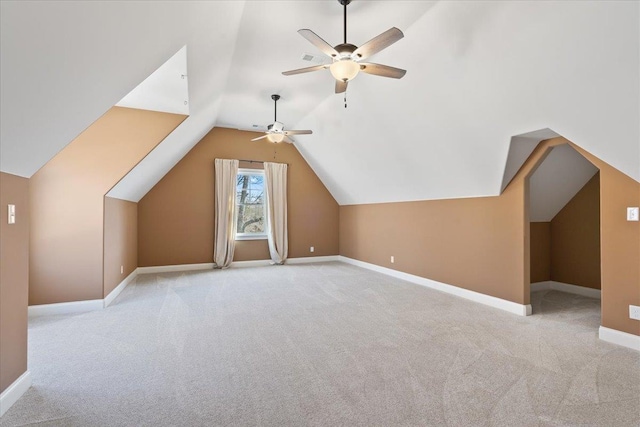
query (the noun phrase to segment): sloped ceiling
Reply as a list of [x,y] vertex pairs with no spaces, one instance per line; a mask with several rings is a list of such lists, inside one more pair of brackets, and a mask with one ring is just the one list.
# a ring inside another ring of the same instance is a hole
[[[190,109],[199,112],[207,108],[223,95],[244,3],[240,1],[216,2],[154,2],[140,1],[114,2],[110,1],[76,2],[42,1],[24,2],[1,1],[0,6],[0,81],[1,99],[0,170],[29,178],[60,150],[184,46],[188,45],[189,61]],[[214,116],[207,125],[215,123]]]
[[316,130],[313,138],[297,144],[340,204],[352,204],[492,195],[499,194],[511,136],[541,129],[550,128],[637,180],[640,176],[640,135],[638,2],[499,2],[439,2],[407,29],[403,40],[380,55],[376,61],[404,66],[409,70],[404,79],[395,82],[358,75],[349,91],[349,109],[343,110],[340,97],[329,97],[295,126]]
[[164,2],[2,3],[2,171],[28,176],[185,44],[188,50],[190,117],[118,185],[122,197],[137,201],[214,125],[246,129],[272,122],[272,93],[282,94],[277,117],[289,128],[310,128],[315,134],[298,138],[296,145],[340,204],[347,204],[494,195],[500,192],[511,137],[540,129],[551,128],[635,179],[640,179],[640,69],[639,4],[635,2],[435,2],[355,0],[349,7],[349,41],[359,45],[394,25],[404,31],[406,37],[371,60],[408,69],[402,81],[361,74],[349,85],[347,110],[340,95],[333,95],[333,82],[327,71],[284,78],[281,71],[310,65],[300,59],[304,53],[319,53],[295,31],[309,27],[333,45],[341,41],[341,8],[336,1]]
[[[342,8],[337,2],[319,1],[249,1],[243,11],[228,79],[218,114],[214,117],[209,113],[191,109],[191,115],[178,130],[179,136],[172,134],[113,188],[109,196],[135,201],[140,200],[214,125],[247,130],[262,130],[273,121],[273,102],[270,97],[274,92],[282,96],[278,104],[278,119],[289,129],[306,114],[314,110],[324,99],[334,96],[334,81],[328,72],[292,77],[282,76],[281,71],[313,65],[301,60],[304,53],[319,54],[317,50],[296,32],[301,28],[311,28],[333,45],[340,43],[342,38]],[[369,2],[356,0],[349,7],[349,40],[360,44],[393,26],[408,27],[431,7],[434,2],[397,1],[397,7],[389,7],[388,2]],[[298,138],[300,144],[312,143],[306,135]],[[190,126],[195,121],[202,122],[205,126]],[[198,89],[192,87],[190,81],[190,93]],[[310,164],[315,168],[313,160],[309,159]],[[378,16],[388,16],[382,21]],[[181,129],[188,126],[191,130]],[[201,131],[194,135],[196,129]]]
[[530,222],[547,222],[552,220],[560,211],[599,170],[568,144],[564,144],[553,148],[547,156],[530,177]]

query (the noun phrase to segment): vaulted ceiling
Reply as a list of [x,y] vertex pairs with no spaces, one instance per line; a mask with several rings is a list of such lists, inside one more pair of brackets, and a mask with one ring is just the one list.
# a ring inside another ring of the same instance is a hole
[[285,77],[280,72],[309,65],[301,56],[320,53],[295,31],[308,27],[332,44],[341,42],[342,9],[337,1],[230,1],[204,2],[1,2],[1,126],[0,171],[29,177],[63,147],[183,47],[187,46],[189,118],[113,189],[115,196],[137,201],[214,125],[246,129],[272,122],[272,93],[282,94],[277,117],[289,128],[313,128],[314,134],[297,138],[296,145],[340,204],[495,195],[500,193],[511,138],[549,127],[635,179],[640,180],[640,5],[636,2],[503,2],[353,1],[349,8],[349,42],[359,45],[392,26],[400,27],[406,37],[371,60],[409,70],[401,81],[361,74],[350,85],[346,110],[341,95],[333,94],[333,82],[328,71]]

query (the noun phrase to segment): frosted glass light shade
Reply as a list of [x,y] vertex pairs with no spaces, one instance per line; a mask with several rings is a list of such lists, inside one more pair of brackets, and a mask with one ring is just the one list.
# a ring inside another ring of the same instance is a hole
[[330,71],[334,77],[336,79],[340,81],[347,81],[351,80],[356,77],[360,69],[360,65],[356,62],[349,58],[346,58],[333,62],[330,67]]
[[284,139],[284,134],[278,133],[272,133],[267,136],[267,138],[268,140],[274,143],[278,143],[283,141]]

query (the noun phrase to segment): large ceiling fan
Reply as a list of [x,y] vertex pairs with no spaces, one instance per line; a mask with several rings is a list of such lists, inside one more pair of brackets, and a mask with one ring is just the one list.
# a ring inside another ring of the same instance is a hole
[[300,34],[333,60],[332,64],[325,64],[288,71],[281,73],[287,76],[315,71],[328,68],[336,80],[335,93],[345,92],[349,81],[356,77],[359,71],[374,75],[399,79],[406,75],[406,70],[379,64],[359,62],[386,48],[404,37],[402,31],[397,28],[393,27],[372,39],[360,47],[347,43],[347,6],[352,0],[337,0],[344,8],[344,42],[333,47],[311,30],[307,29],[299,29]]
[[251,141],[256,141],[265,138],[267,138],[270,142],[277,143],[284,141],[288,143],[294,143],[289,137],[291,135],[312,134],[312,130],[284,130],[284,126],[283,123],[277,121],[277,102],[280,98],[280,95],[274,94],[270,96],[274,101],[274,123],[267,126],[266,135],[252,139]]

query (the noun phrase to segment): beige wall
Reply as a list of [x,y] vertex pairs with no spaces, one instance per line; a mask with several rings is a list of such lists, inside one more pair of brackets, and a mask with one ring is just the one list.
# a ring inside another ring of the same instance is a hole
[[137,203],[113,198],[105,197],[104,203],[104,284],[103,297],[105,297],[137,268]]
[[[140,266],[167,265],[197,263],[211,263],[213,255],[214,219],[214,158],[223,158],[283,162],[288,164],[288,189],[289,257],[334,255],[338,254],[338,230],[339,210],[336,202],[292,144],[273,144],[265,140],[250,142],[258,134],[224,128],[214,128],[138,203],[138,258]],[[234,260],[270,259],[266,241],[242,241],[236,247]],[[310,245],[315,247],[315,253],[308,252]],[[251,167],[246,163],[241,163],[239,167]],[[303,136],[299,140],[304,143]]]
[[[528,178],[554,146],[570,142],[562,137],[541,142],[501,196],[493,197],[347,206],[340,206],[340,255],[395,269],[523,304],[529,304],[530,258],[530,229],[528,215]],[[640,336],[640,322],[628,319],[628,304],[640,305],[640,227],[638,223],[625,221],[626,207],[640,205],[640,184],[576,146],[572,145],[600,169],[602,302],[602,325]],[[390,263],[390,255],[395,255],[395,264]]]
[[133,167],[184,120],[186,116],[125,108],[113,107],[59,153],[30,179],[31,231],[29,304],[33,305],[103,298],[103,233],[104,195]]
[[[0,394],[27,370],[27,315],[29,270],[28,266],[29,258],[29,180],[21,177],[0,172],[0,332]],[[7,204],[14,204],[16,208],[16,224],[8,225]]]
[[530,225],[530,266],[531,283],[547,281],[551,280],[551,222],[532,222]]
[[600,253],[600,197],[599,172],[573,197],[551,221],[550,237],[551,241],[550,274],[551,280],[560,282],[597,289],[601,288]]

